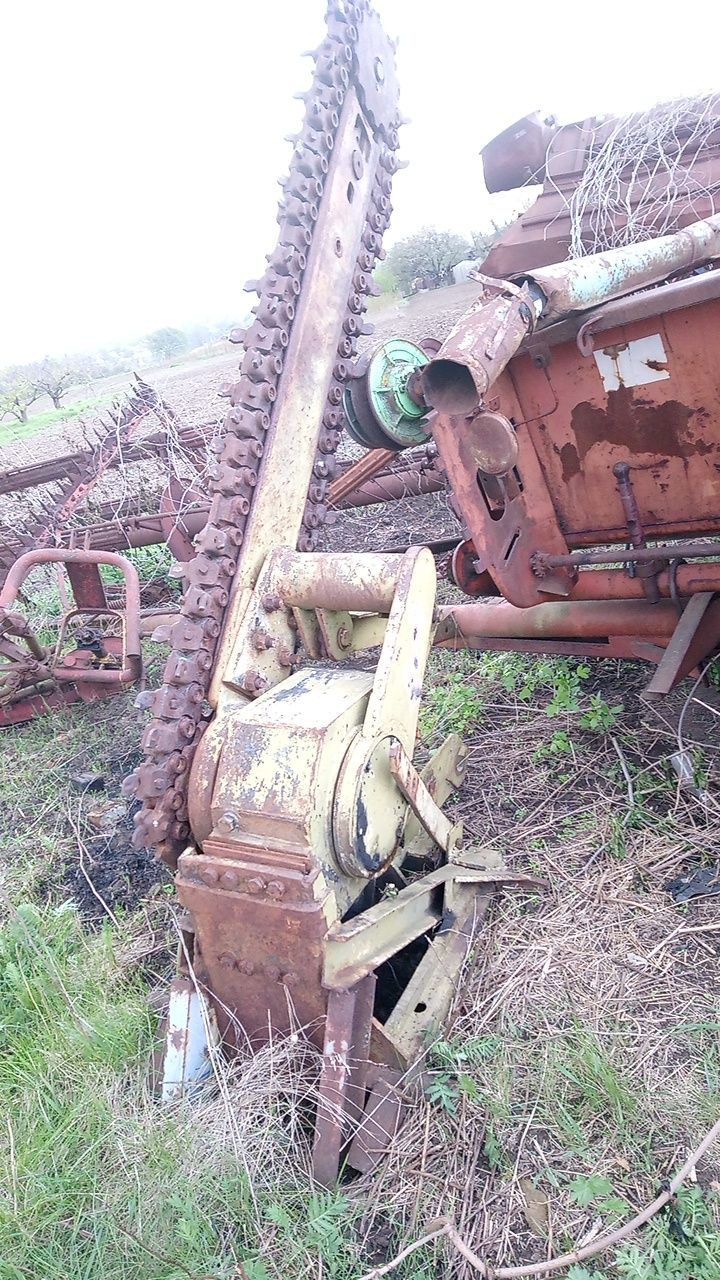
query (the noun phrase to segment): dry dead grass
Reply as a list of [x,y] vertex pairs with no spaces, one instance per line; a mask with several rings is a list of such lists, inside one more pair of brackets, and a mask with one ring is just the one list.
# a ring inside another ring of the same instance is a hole
[[[690,862],[718,855],[718,814],[674,786],[665,757],[677,747],[672,725],[682,699],[656,713],[638,702],[643,672],[605,666],[590,677],[611,704],[626,703],[609,736],[576,730],[577,713],[548,719],[540,692],[531,706],[490,680],[483,695],[485,724],[471,736],[472,752],[466,787],[456,806],[474,840],[502,849],[508,865],[546,874],[551,886],[541,897],[504,893],[480,931],[458,992],[453,1024],[429,1058],[447,1088],[446,1108],[418,1100],[386,1165],[352,1189],[363,1201],[363,1243],[381,1249],[393,1223],[403,1222],[403,1239],[419,1234],[427,1221],[448,1215],[469,1245],[495,1265],[546,1258],[599,1233],[654,1198],[660,1180],[679,1166],[720,1113],[719,1007],[720,935],[716,898],[699,899],[685,907],[676,906],[664,886]],[[705,1187],[720,1179],[720,1151],[706,1156],[699,1175]],[[560,756],[542,757],[557,731],[567,731],[571,747]],[[447,1255],[446,1275],[468,1277],[474,1273],[459,1255]],[[708,715],[686,737],[706,740]],[[716,760],[705,751],[703,769],[714,776]],[[532,1201],[544,1222],[531,1229]],[[596,1184],[603,1190],[587,1203],[582,1202]]]

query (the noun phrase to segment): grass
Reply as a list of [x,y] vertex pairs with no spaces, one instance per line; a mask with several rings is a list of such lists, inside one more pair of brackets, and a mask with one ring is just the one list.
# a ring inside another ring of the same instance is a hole
[[[288,1127],[267,1085],[234,1097],[231,1080],[227,1102],[159,1109],[149,1098],[144,1077],[157,1030],[141,980],[120,966],[110,930],[88,939],[72,906],[51,908],[20,907],[0,935],[0,1097],[5,1123],[0,1128],[0,1276],[5,1280],[75,1280],[178,1280],[178,1276],[223,1280],[245,1275],[249,1280],[300,1274],[309,1256],[324,1259],[326,1276],[345,1275],[352,1259],[346,1231],[350,1211],[342,1195],[321,1195],[296,1187],[288,1168],[269,1191],[255,1163],[260,1153],[277,1156]],[[258,1110],[267,1136],[253,1156],[249,1133],[224,1115],[226,1134],[247,1144],[241,1157],[231,1141],[211,1131],[223,1107],[237,1104]]]
[[[214,1089],[192,1102],[161,1109],[149,1096],[146,1073],[158,1030],[156,1011],[173,965],[173,900],[161,889],[91,930],[68,898],[65,864],[76,863],[93,797],[79,793],[70,775],[98,769],[107,774],[106,798],[115,801],[123,773],[131,767],[142,725],[131,696],[51,715],[5,734],[3,743],[0,966],[0,1280],[279,1280],[291,1276],[355,1280],[442,1214],[497,1265],[547,1256],[620,1222],[648,1200],[708,1128],[720,1109],[717,992],[720,972],[714,934],[677,934],[677,929],[714,926],[713,899],[676,908],[663,885],[690,858],[716,857],[717,822],[679,789],[665,762],[675,737],[655,711],[637,712],[638,673],[626,666],[441,653],[433,655],[420,725],[426,750],[452,731],[462,731],[470,748],[467,785],[451,806],[471,840],[499,846],[508,865],[549,877],[544,893],[500,895],[476,941],[444,1039],[429,1046],[426,1088],[408,1095],[408,1119],[382,1168],[330,1194],[316,1192],[309,1176],[312,1110],[318,1075],[317,1055],[299,1037],[277,1043],[251,1060],[219,1067]],[[574,1268],[569,1280],[716,1280],[720,1267],[715,1184],[720,1178],[720,1154],[713,1152],[674,1209],[594,1267]],[[400,1280],[469,1279],[471,1273],[446,1244],[424,1249],[393,1273]],[[547,1203],[549,1229],[536,1235],[525,1212],[528,1185]],[[715,756],[704,748],[704,785],[716,786]],[[142,573],[165,572],[153,559]]]
[[80,401],[65,405],[56,410],[52,409],[37,413],[31,413],[27,422],[23,423],[13,419],[0,421],[0,446],[8,445],[20,439],[26,439],[38,434],[48,428],[91,414],[95,414],[110,401],[108,396],[89,400]]

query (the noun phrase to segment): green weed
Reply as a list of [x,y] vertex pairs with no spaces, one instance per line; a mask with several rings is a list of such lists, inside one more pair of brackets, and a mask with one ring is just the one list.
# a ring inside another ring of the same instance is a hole
[[420,737],[427,742],[432,742],[453,732],[463,734],[472,726],[482,723],[483,703],[477,688],[461,673],[449,673],[442,682],[428,689],[425,695],[420,715]]
[[620,1247],[614,1260],[615,1271],[621,1280],[715,1280],[720,1273],[720,1233],[714,1223],[699,1187],[681,1188],[675,1201],[664,1212],[653,1219],[644,1230],[642,1240]]

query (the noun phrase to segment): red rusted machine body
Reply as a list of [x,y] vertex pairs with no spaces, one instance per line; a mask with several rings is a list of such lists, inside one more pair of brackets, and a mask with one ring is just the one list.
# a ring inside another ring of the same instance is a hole
[[[613,468],[626,463],[645,539],[683,539],[676,553],[680,562],[685,541],[720,533],[720,384],[717,378],[717,336],[720,332],[720,272],[712,271],[607,305],[534,334],[497,379],[487,406],[502,411],[515,425],[519,449],[518,465],[504,486],[478,473],[475,494],[461,505],[481,563],[475,567],[488,572],[498,592],[514,605],[526,607],[553,599],[644,598],[644,579],[622,570],[555,565],[542,571],[542,555],[558,557],[583,548],[627,543],[632,540]],[[456,493],[469,483],[463,454],[468,439],[447,419],[437,422],[435,434],[442,437],[449,480]],[[720,586],[720,566],[714,563],[680,563],[675,570],[676,588],[685,594]],[[671,595],[668,570],[657,574],[660,595]],[[488,582],[478,579],[475,590],[466,582],[468,593],[483,594]],[[453,451],[457,456],[457,470],[447,459]]]

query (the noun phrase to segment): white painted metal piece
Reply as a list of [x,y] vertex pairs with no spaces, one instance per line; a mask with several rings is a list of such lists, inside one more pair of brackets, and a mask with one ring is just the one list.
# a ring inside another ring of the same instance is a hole
[[608,392],[615,391],[622,387],[630,388],[670,378],[670,374],[667,368],[667,357],[660,334],[655,334],[623,344],[617,344],[592,353],[601,376],[604,388]]
[[219,1051],[219,1035],[213,1010],[205,998],[188,978],[178,978],[171,982],[166,1034],[161,1067],[161,1101],[168,1102],[183,1096],[203,1083],[211,1075],[213,1054]]

